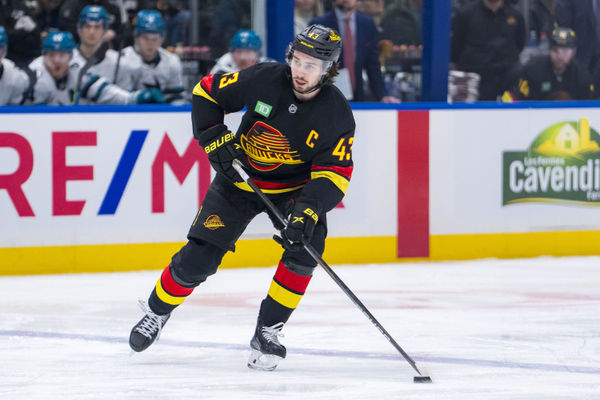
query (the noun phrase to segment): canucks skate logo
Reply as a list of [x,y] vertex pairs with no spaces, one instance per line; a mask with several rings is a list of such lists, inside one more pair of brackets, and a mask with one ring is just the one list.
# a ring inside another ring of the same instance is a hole
[[240,143],[243,149],[248,156],[250,164],[256,169],[262,171],[271,171],[277,168],[282,164],[298,164],[302,163],[299,153],[291,148],[290,144],[286,138],[277,130],[263,122],[257,121],[248,133],[240,135]]
[[600,205],[600,134],[591,128],[587,118],[583,118],[578,122],[561,122],[548,127],[534,140],[527,151],[508,151],[503,153],[503,205],[525,202],[541,202],[566,203],[584,205]]

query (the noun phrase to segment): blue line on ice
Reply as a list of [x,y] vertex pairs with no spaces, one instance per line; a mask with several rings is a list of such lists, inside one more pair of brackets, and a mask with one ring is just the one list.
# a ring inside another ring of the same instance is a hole
[[[489,360],[446,357],[426,356],[425,355],[413,357],[417,362],[471,365],[475,366],[501,368],[522,369],[556,372],[590,374],[600,374],[600,368],[596,367],[534,363]],[[52,332],[41,332],[18,330],[0,330],[0,336],[11,337],[23,337],[53,339],[78,340],[126,344],[128,338],[122,337]],[[386,360],[399,359],[403,360],[400,354],[375,353],[352,351],[299,348],[294,348],[293,353],[299,354],[330,357],[366,359],[377,359]],[[206,342],[160,339],[160,344],[165,345],[179,347],[208,348],[242,351],[250,349],[248,345]]]

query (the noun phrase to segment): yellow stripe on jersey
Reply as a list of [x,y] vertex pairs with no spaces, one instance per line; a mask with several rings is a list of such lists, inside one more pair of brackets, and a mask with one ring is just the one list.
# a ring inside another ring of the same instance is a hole
[[[276,193],[283,193],[293,191],[301,188],[305,185],[303,184],[287,188],[277,189],[261,189],[263,192],[275,194]],[[252,188],[245,182],[234,182],[234,185],[240,189],[246,191],[250,192],[254,192]]]
[[173,296],[167,293],[163,288],[161,282],[161,281],[160,277],[155,287],[157,295],[159,299],[168,304],[173,305],[179,305],[188,297],[186,296]]
[[295,309],[298,305],[303,295],[296,294],[286,289],[273,280],[269,290],[267,294],[277,302],[288,308]]
[[334,172],[325,170],[319,170],[317,171],[311,171],[311,179],[313,180],[319,178],[324,178],[328,179],[334,183],[345,195],[349,186],[349,180],[346,178]]
[[218,104],[215,99],[212,98],[201,85],[200,81],[194,88],[193,93],[195,95],[197,95],[205,98],[216,104]]

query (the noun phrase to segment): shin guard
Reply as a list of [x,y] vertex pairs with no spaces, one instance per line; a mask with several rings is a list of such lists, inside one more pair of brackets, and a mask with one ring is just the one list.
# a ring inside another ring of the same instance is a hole
[[298,275],[290,270],[281,262],[280,262],[272,281],[267,297],[262,301],[259,317],[267,327],[280,322],[286,323],[291,314],[298,305],[310,281],[311,276]]
[[196,285],[189,287],[184,286],[176,281],[172,275],[170,265],[164,269],[151,294],[148,301],[148,305],[152,311],[159,315],[164,315],[169,313],[185,300],[186,297],[192,293]]

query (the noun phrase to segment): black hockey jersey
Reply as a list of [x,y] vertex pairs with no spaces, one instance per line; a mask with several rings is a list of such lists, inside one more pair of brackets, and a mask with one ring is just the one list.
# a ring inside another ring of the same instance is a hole
[[562,75],[558,76],[555,74],[550,56],[541,56],[532,59],[525,65],[520,68],[518,72],[518,80],[517,87],[513,89],[515,96],[518,100],[588,100],[593,98],[595,90],[590,77],[585,69],[581,68],[574,59],[572,60]]
[[[339,90],[333,86],[324,86],[314,98],[305,102],[298,100],[293,93],[288,65],[276,63],[263,63],[235,73],[207,75],[195,86],[192,107],[192,118],[194,135],[201,145],[205,144],[203,132],[214,125],[223,123],[224,114],[246,109],[237,132],[236,137],[247,156],[250,167],[249,176],[265,193],[279,193],[302,188],[301,199],[315,203],[324,213],[336,206],[345,194],[353,171],[352,148],[354,138],[355,124],[350,106]],[[250,187],[244,182],[235,185],[244,190],[251,191]]]

